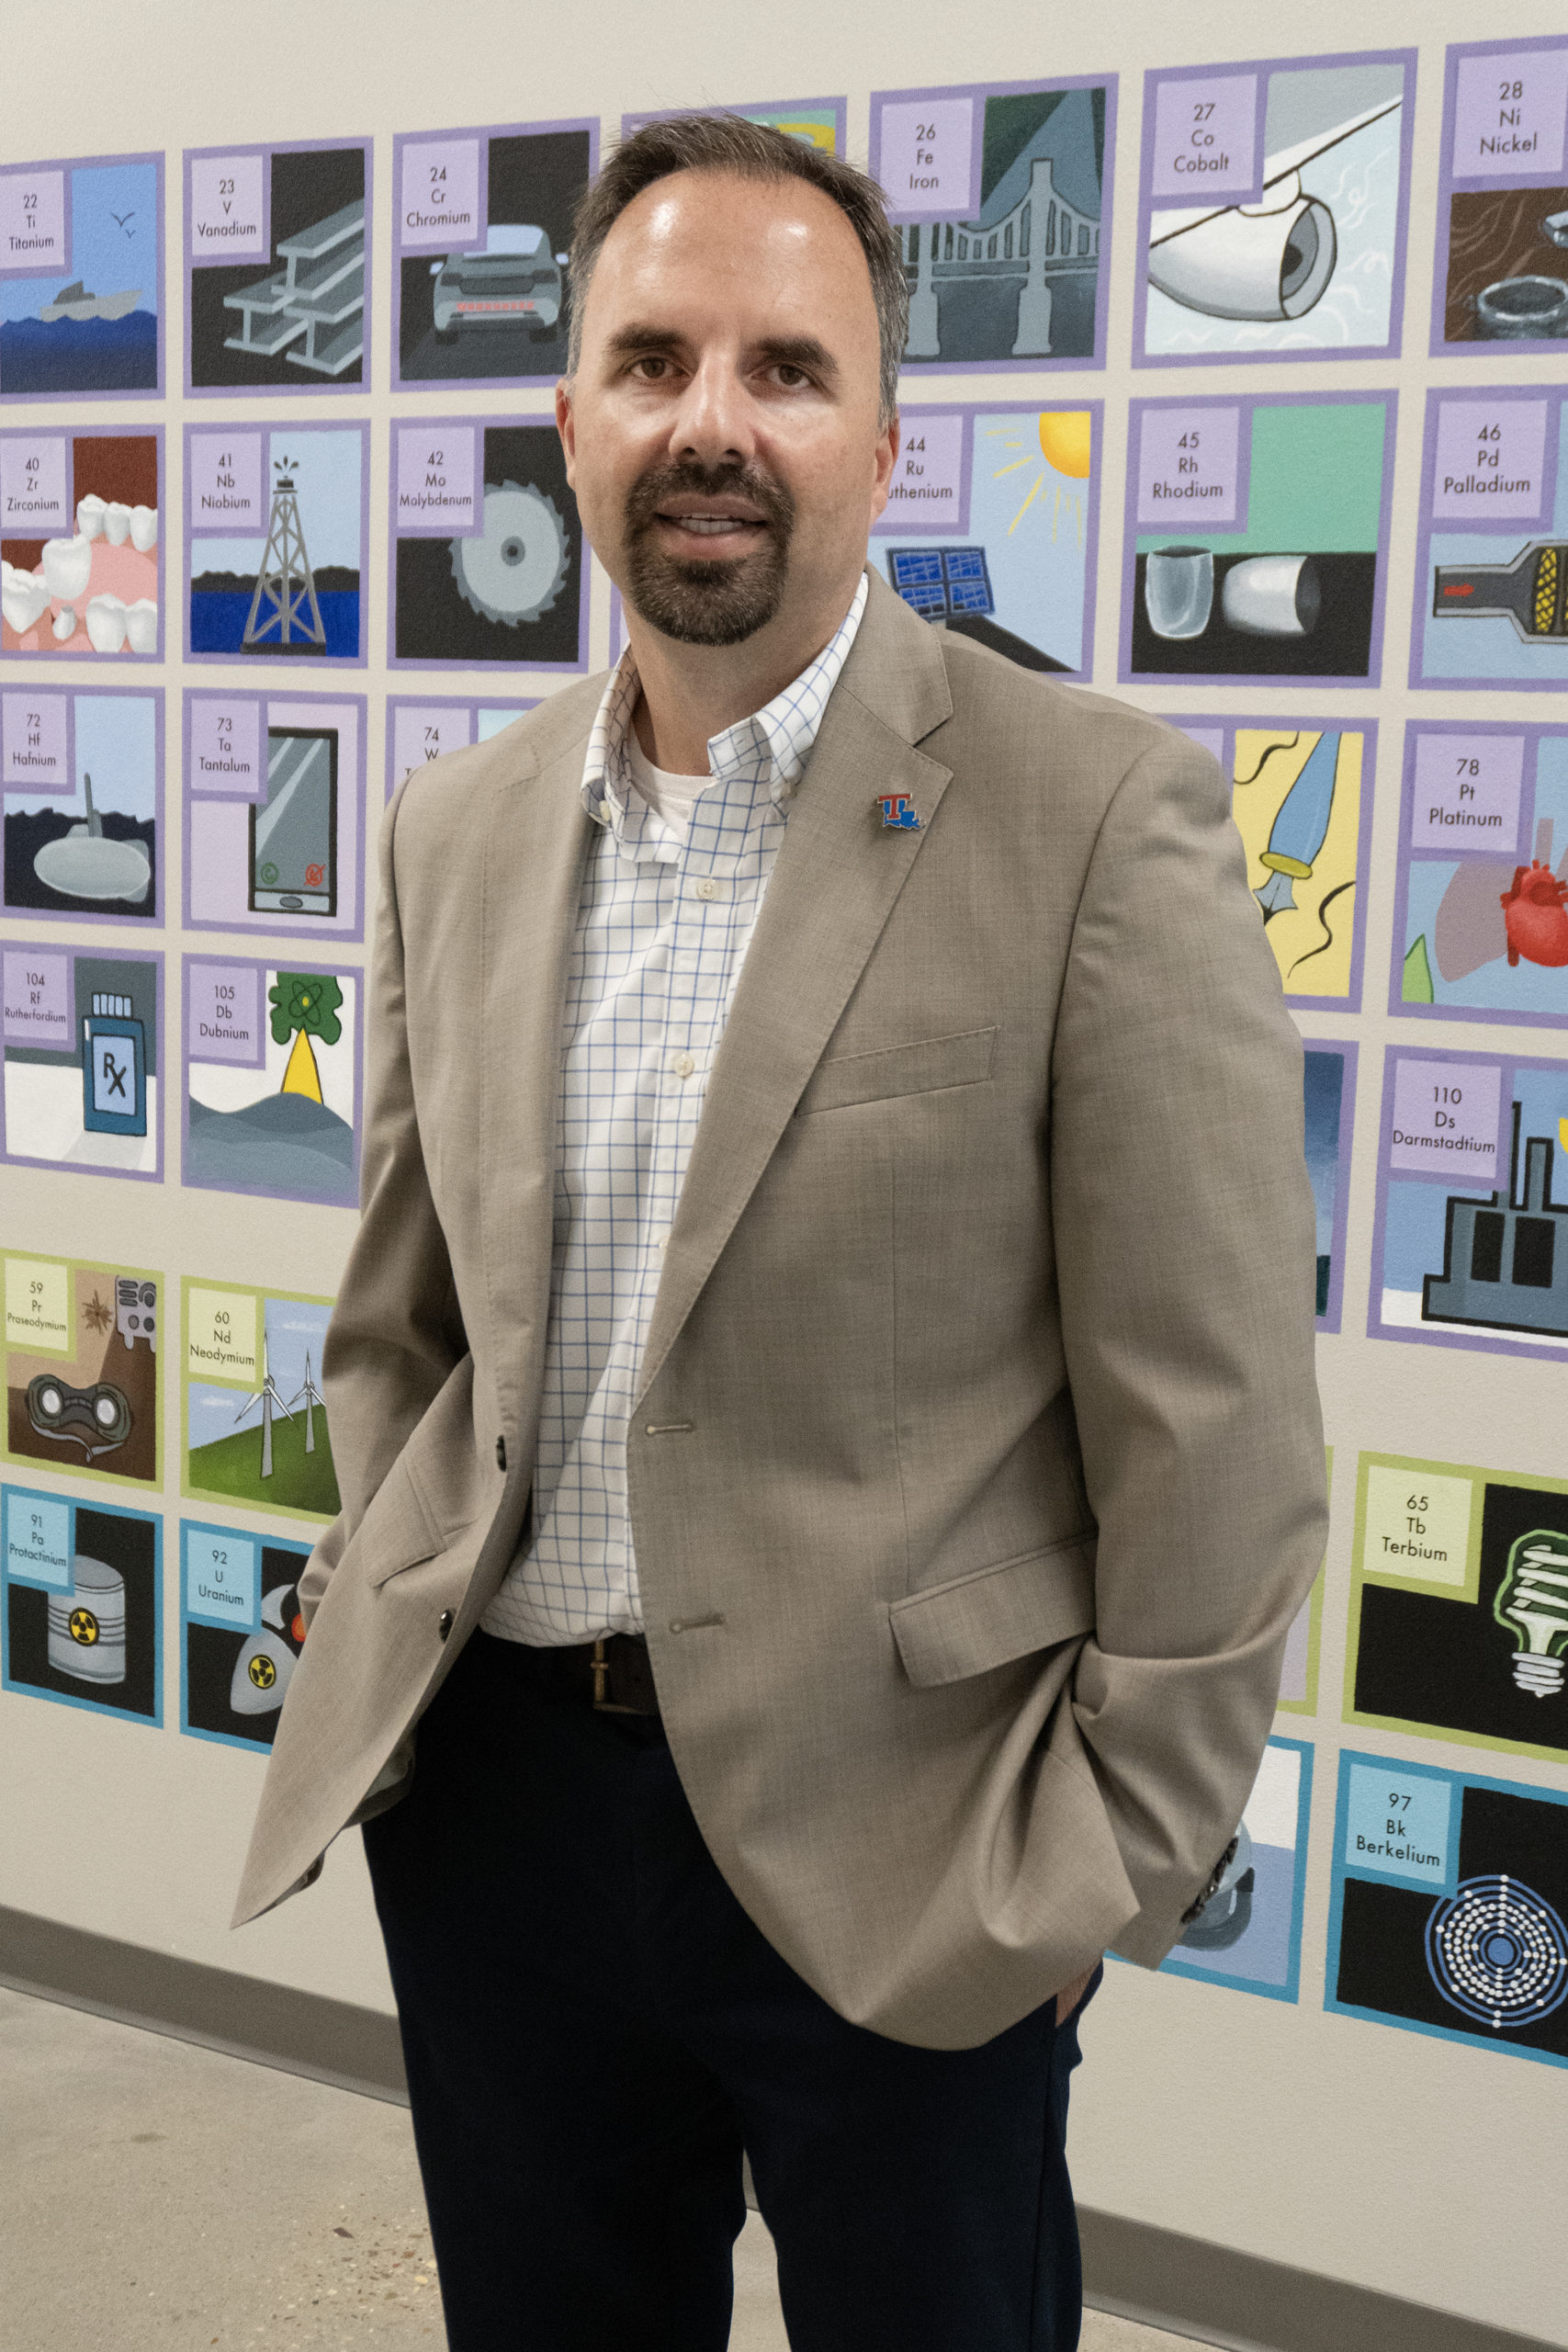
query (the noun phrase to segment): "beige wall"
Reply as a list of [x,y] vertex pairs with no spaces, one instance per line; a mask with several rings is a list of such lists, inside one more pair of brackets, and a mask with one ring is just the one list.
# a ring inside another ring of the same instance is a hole
[[[1553,0],[1511,0],[1503,17],[1450,0],[1398,0],[1378,10],[1332,0],[1290,20],[1227,0],[1177,10],[1145,0],[1079,9],[1001,0],[979,11],[910,0],[899,10],[854,11],[829,0],[769,10],[581,1],[562,11],[491,0],[351,0],[307,10],[78,0],[35,49],[29,11],[8,12],[5,160],[162,146],[167,150],[167,382],[180,385],[180,149],[190,144],[375,133],[374,368],[363,399],[326,404],[373,420],[367,673],[326,689],[369,693],[369,818],[381,806],[384,694],[411,686],[383,674],[391,134],[398,130],[621,110],[848,90],[851,153],[864,158],[870,88],[1112,69],[1121,76],[1107,371],[1053,379],[1107,403],[1097,630],[1097,684],[1115,678],[1127,397],[1172,388],[1130,368],[1141,81],[1145,65],[1420,42],[1404,357],[1309,373],[1337,390],[1398,385],[1402,404],[1382,689],[1337,694],[1347,718],[1376,713],[1382,725],[1361,1013],[1312,1014],[1311,1033],[1359,1040],[1362,1059],[1342,1334],[1320,1345],[1328,1431],[1337,1452],[1317,1721],[1281,1718],[1281,1733],[1314,1741],[1316,1768],[1300,2005],[1115,1967],[1090,2019],[1074,2125],[1078,2192],[1092,2205],[1568,2344],[1561,2267],[1564,2076],[1520,2059],[1324,2014],[1321,2006],[1357,1451],[1374,1449],[1561,1476],[1562,1374],[1527,1362],[1373,1344],[1358,1336],[1369,1287],[1383,987],[1393,944],[1399,725],[1414,706],[1405,687],[1423,389],[1472,372],[1425,357],[1445,40],[1562,29]],[[0,1902],[205,1962],[377,2007],[390,2006],[356,1838],[344,1839],[318,1890],[232,1939],[224,1925],[262,1764],[177,1734],[178,1449],[168,1442],[165,1485],[165,1726],[161,1732],[0,1695]],[[104,1250],[167,1275],[198,1272],[330,1294],[353,1230],[349,1214],[109,1181],[11,1170],[0,1173],[0,1243],[62,1254]],[[182,401],[166,399],[170,654],[157,676],[167,691],[168,904],[178,910],[178,691],[231,674],[182,673],[175,597]],[[1347,1731],[1344,1743],[1562,1788],[1564,1776],[1544,1764]],[[398,395],[398,412],[548,411],[546,392],[491,395],[473,391]],[[1151,708],[1248,708],[1242,691],[1130,689]],[[1542,1051],[1540,1039],[1452,1023],[1444,1036],[1462,1046]],[[1009,398],[1017,378],[920,383],[916,397]],[[1224,374],[1226,389],[1302,388],[1296,371],[1261,364]],[[1438,717],[1504,714],[1501,695],[1443,698]],[[1503,356],[1490,377],[1540,381],[1550,363]],[[174,912],[161,929],[173,1004],[181,942]],[[167,1161],[177,1170],[177,1086],[164,1085]],[[605,656],[609,604],[595,580],[592,651]],[[178,1376],[172,1345],[162,1359],[172,1440]],[[1568,717],[1564,699],[1532,697],[1531,718]],[[93,418],[147,413],[148,404],[102,402]],[[462,679],[431,676],[434,694],[467,692]]]

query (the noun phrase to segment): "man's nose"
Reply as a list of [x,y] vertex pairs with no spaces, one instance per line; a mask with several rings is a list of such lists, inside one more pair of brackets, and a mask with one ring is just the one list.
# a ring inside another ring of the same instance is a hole
[[754,454],[755,437],[750,396],[731,357],[715,355],[704,357],[692,375],[672,423],[671,453],[673,458],[692,457],[710,467],[736,458],[745,461]]

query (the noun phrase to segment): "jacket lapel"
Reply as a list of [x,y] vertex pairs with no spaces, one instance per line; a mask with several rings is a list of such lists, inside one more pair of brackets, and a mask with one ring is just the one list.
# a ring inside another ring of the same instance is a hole
[[[639,1399],[659,1371],[760,1178],[842,1012],[923,842],[952,772],[914,747],[952,712],[945,669],[936,635],[873,574],[867,608],[795,799],[714,1066],[665,1259],[638,1382]],[[917,831],[886,829],[874,796],[908,791],[922,823]]]
[[580,799],[585,752],[603,680],[588,694],[564,693],[558,724],[538,749],[536,768],[503,783],[495,793],[490,819],[479,905],[482,984],[479,1151],[480,1221],[498,1397],[508,1430],[531,1429],[542,1372],[553,1245],[557,1101],[565,990],[586,857],[595,830]]

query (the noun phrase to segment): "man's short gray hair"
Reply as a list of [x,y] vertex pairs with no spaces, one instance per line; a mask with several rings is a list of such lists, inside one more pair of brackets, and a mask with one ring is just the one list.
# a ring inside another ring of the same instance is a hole
[[576,208],[570,255],[570,314],[569,373],[575,374],[580,361],[582,315],[592,275],[607,235],[618,217],[643,190],[661,178],[683,171],[720,173],[763,183],[798,178],[821,190],[841,210],[853,229],[867,264],[879,323],[881,423],[887,425],[897,412],[898,375],[908,331],[908,292],[898,234],[887,222],[886,193],[872,176],[811,143],[728,112],[694,112],[649,121],[612,154]]

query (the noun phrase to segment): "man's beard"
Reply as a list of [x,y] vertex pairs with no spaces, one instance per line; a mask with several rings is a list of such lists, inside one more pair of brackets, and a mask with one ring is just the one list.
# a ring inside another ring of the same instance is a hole
[[[638,616],[666,637],[689,644],[724,646],[743,642],[773,618],[782,604],[787,579],[789,544],[795,523],[795,503],[788,491],[762,469],[736,461],[708,469],[692,461],[649,470],[627,495],[626,595]],[[653,539],[660,505],[675,496],[741,497],[762,515],[767,535],[745,556],[708,560],[671,557],[661,551]]]

